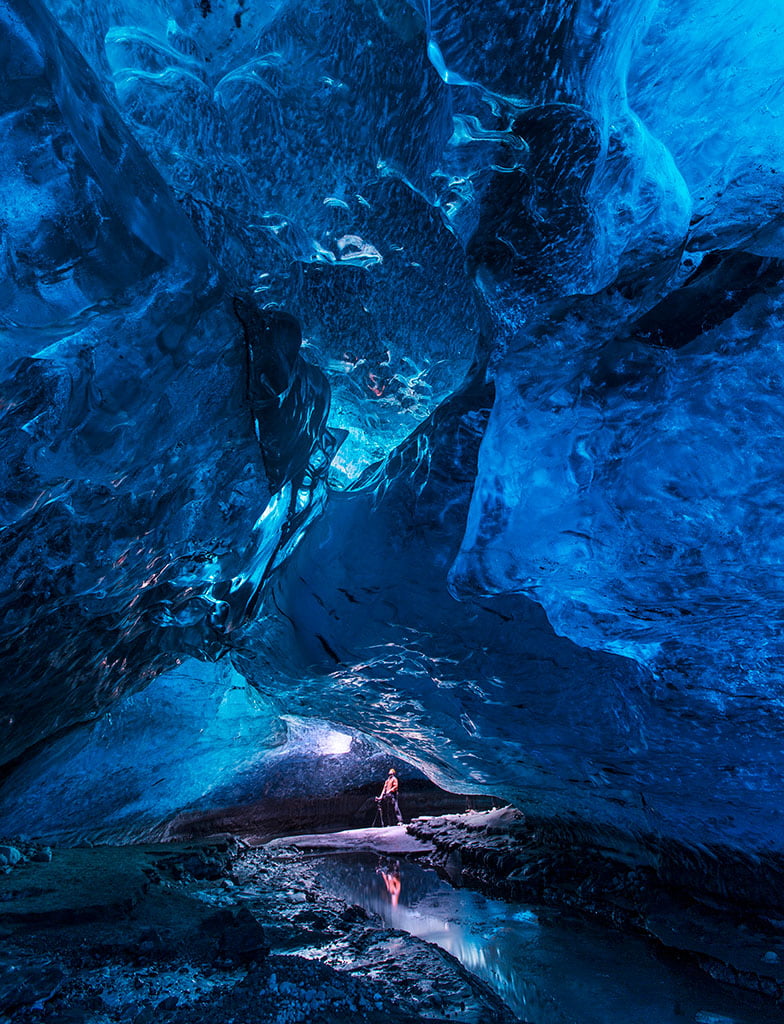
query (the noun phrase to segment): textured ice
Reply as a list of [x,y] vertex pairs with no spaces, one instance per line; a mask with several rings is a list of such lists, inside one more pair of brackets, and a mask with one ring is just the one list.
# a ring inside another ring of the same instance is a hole
[[230,806],[287,800],[306,794],[310,800],[322,799],[375,780],[386,767],[373,759],[373,748],[323,721],[282,715],[278,700],[262,698],[226,660],[216,664],[189,659],[160,676],[142,691],[115,702],[108,713],[87,726],[72,730],[33,754],[13,770],[0,798],[0,820],[5,833],[25,832],[73,841],[85,838],[127,842],[171,833],[173,810],[200,815]]
[[[26,760],[61,732],[82,751],[63,778],[90,778],[94,730],[110,743],[111,720],[76,727],[129,700],[141,738],[153,679],[193,658],[219,662],[211,680],[242,677],[279,711],[366,733],[451,787],[490,791],[546,813],[685,840],[781,849],[779,782],[784,740],[781,669],[782,524],[783,47],[776,9],[753,4],[583,0],[522,4],[509,0],[237,3],[232,0],[4,0],[0,1],[2,346],[2,762],[19,760],[3,795],[23,817]],[[195,795],[187,777],[153,801],[155,814],[188,806]],[[230,755],[214,762],[216,792],[243,774]],[[47,788],[41,760],[26,785]]]
[[55,0],[51,5],[100,70],[123,113],[222,267],[240,278],[264,302],[297,309],[309,357],[327,372],[334,388],[332,424],[350,433],[335,464],[335,480],[345,482],[396,444],[447,395],[468,368],[477,341],[475,302],[463,269],[463,252],[434,207],[439,157],[452,130],[451,98],[417,42],[423,29],[420,19],[404,5],[345,4],[342,0],[319,4],[152,3]]
[[[125,692],[139,689],[187,652],[208,654],[215,639],[240,622],[281,539],[286,493],[271,501],[265,465],[273,451],[289,450],[274,411],[264,409],[261,393],[253,407],[266,432],[254,437],[245,368],[253,343],[226,297],[216,266],[166,186],[102,92],[83,60],[40,5],[20,0],[2,7],[0,72],[3,85],[2,153],[9,170],[3,194],[2,421],[2,665],[11,687],[3,703],[3,760],[10,760],[41,737],[101,711]],[[315,409],[326,404],[325,385],[289,346],[288,361],[277,368],[277,389],[289,388],[280,415],[296,425],[298,463],[283,475],[291,502],[321,424]],[[276,349],[258,371],[275,377]]]
[[90,832],[125,838],[138,837],[170,816],[172,808],[187,808],[196,802],[203,810],[213,805],[213,792],[231,778],[247,773],[286,745],[286,730],[273,705],[249,694],[244,681],[226,664],[216,665],[187,661],[181,666],[159,677],[143,691],[116,703],[111,711],[90,726],[72,731],[21,766],[11,778],[10,794],[2,804],[0,814],[9,832],[31,831],[37,834],[77,836]]

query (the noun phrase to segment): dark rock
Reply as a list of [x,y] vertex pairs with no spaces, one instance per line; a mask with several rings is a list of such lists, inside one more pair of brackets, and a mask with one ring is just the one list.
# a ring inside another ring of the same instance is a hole
[[50,963],[38,966],[16,967],[8,965],[0,965],[0,1012],[37,1003],[45,1002],[52,998],[62,985],[65,978],[63,971]]
[[365,921],[368,919],[368,915],[364,908],[356,904],[349,907],[341,913],[341,919],[346,923],[351,924]]
[[460,886],[462,879],[462,857],[459,849],[449,851],[443,866],[444,870],[452,883],[456,886]]
[[84,1024],[87,1014],[85,1007],[80,1004],[75,1006],[57,1007],[57,1011],[54,1020],[57,1024]]
[[163,872],[176,879],[190,877],[199,880],[215,880],[225,877],[230,869],[231,863],[231,854],[227,844],[223,843],[218,846],[210,846],[209,850],[201,849],[196,850],[192,849],[186,850],[173,856],[168,856],[157,863],[157,867]]
[[251,912],[245,906],[236,911],[222,910],[207,918],[202,924],[202,931],[213,937],[216,943],[218,954],[225,959],[236,962],[247,962],[263,959],[269,951],[265,943],[264,931]]
[[311,926],[314,930],[325,931],[328,927],[328,923],[324,915],[313,910],[308,910],[298,913],[294,918],[295,922]]
[[148,929],[141,934],[136,945],[138,952],[148,956],[154,956],[159,957],[165,954],[169,951],[169,945],[156,929]]

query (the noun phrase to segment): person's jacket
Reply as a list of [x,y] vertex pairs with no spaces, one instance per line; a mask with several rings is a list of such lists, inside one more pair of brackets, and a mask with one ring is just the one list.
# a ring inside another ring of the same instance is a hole
[[397,794],[398,790],[398,781],[396,776],[393,775],[388,777],[384,784],[381,795],[382,797],[393,794]]

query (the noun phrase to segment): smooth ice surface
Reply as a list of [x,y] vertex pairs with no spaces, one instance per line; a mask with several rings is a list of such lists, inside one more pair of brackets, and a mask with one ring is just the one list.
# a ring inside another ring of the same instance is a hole
[[287,746],[287,732],[274,707],[248,692],[244,680],[225,663],[218,666],[189,661],[158,678],[147,689],[116,704],[109,713],[88,727],[75,730],[20,767],[12,778],[12,795],[0,804],[0,818],[7,833],[25,831],[40,835],[77,838],[100,826],[100,835],[130,839],[143,835],[170,815],[172,807],[215,806],[215,794],[230,776],[239,790],[241,776],[254,776],[260,765]]
[[[241,719],[266,764],[278,715],[328,722],[335,733],[368,735],[449,787],[495,792],[543,814],[691,843],[782,851],[780,783],[784,745],[781,666],[783,413],[782,286],[782,31],[775,8],[756,3],[586,0],[344,3],[124,0],[0,0],[0,385],[1,761],[10,767],[3,796],[21,823],[32,793],[46,807],[62,762],[60,797],[92,775],[127,719],[104,717],[120,704],[135,722],[123,754],[142,763],[166,739],[183,751],[194,716],[188,680],[207,678],[213,715],[204,777],[217,794],[241,793],[246,752],[231,745]],[[183,810],[196,797],[196,770],[173,776],[143,813]],[[103,811],[97,794],[80,805],[100,817],[132,813],[132,791]],[[235,677],[255,688],[262,710],[231,704]]]

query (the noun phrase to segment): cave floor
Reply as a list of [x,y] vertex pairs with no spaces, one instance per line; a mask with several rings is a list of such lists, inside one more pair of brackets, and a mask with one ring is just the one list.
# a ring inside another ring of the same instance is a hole
[[508,1024],[650,1024],[780,1024],[781,1007],[710,979],[670,954],[663,960],[643,940],[556,908],[505,902],[453,886],[424,866],[437,846],[398,827],[287,837],[262,844],[225,835],[190,843],[55,849],[51,862],[24,861],[0,876],[0,1024],[126,1024],[276,1024],[357,1022],[396,1024],[416,1021]]
[[[0,880],[0,1021],[102,1024],[229,1024],[362,1021],[368,1024],[449,1020],[477,1024],[518,1020],[489,988],[446,952],[418,938],[385,926],[380,919],[321,886],[313,857],[282,841],[272,849],[250,847],[227,836],[190,844],[56,849],[51,863],[22,862]],[[403,830],[389,829],[382,839],[390,848],[408,845]]]

